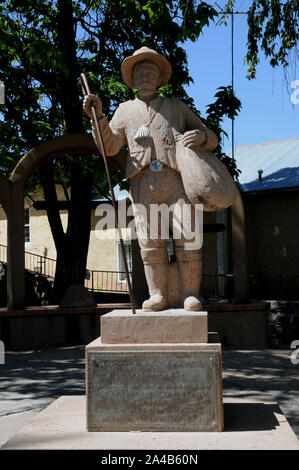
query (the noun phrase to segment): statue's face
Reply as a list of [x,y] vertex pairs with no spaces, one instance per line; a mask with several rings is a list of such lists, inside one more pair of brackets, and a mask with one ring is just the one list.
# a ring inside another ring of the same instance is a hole
[[135,87],[140,95],[150,95],[154,93],[158,86],[159,82],[159,70],[157,66],[151,62],[145,61],[136,64],[133,70],[133,76]]

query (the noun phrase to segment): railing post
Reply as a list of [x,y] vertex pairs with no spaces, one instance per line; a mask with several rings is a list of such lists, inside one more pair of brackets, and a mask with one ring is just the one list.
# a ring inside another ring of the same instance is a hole
[[7,286],[8,308],[15,309],[21,309],[25,307],[25,278],[24,241],[24,191],[23,184],[19,183],[10,184],[10,199],[9,210],[7,214],[7,238],[8,242],[7,257]]
[[241,303],[247,303],[249,299],[249,287],[248,268],[247,249],[246,230],[245,209],[242,194],[238,189],[238,196],[231,208],[232,226],[232,240],[233,262],[234,284],[234,293],[235,301]]

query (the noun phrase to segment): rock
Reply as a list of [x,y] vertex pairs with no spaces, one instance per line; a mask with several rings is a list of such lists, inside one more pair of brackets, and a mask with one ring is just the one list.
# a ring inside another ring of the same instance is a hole
[[96,303],[89,291],[84,287],[80,285],[71,285],[66,292],[60,304],[60,307],[72,308],[73,307],[95,307]]

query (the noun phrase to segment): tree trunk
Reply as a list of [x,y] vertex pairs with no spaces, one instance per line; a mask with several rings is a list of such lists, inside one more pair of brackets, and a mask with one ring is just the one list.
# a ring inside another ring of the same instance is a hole
[[54,241],[57,253],[56,271],[55,275],[53,299],[51,299],[53,303],[60,303],[65,292],[73,284],[77,284],[84,285],[91,226],[90,222],[91,218],[91,184],[82,174],[82,170],[79,164],[73,164],[72,171],[72,179],[70,207],[68,211],[68,222],[66,231],[64,233],[60,215],[54,179],[54,170],[53,163],[50,162],[45,165],[40,170],[48,218]]
[[[57,200],[54,178],[54,170],[53,163],[45,165],[41,170],[45,200],[47,204],[47,213],[57,253],[57,258],[53,302],[59,304],[68,287],[74,284],[84,285],[90,233],[92,179],[90,174],[84,171],[80,163],[81,157],[75,156],[71,165],[71,188],[70,207],[68,211],[68,220],[66,232],[63,231]],[[60,91],[67,133],[84,132],[82,117],[83,112],[77,84],[79,73],[77,67],[75,33],[71,0],[58,0],[58,12],[57,16],[58,26],[58,37],[59,47],[67,70],[60,77]]]

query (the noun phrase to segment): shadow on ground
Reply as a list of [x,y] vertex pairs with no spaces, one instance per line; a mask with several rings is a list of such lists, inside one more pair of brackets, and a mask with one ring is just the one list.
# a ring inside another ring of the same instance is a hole
[[232,396],[245,396],[249,398],[258,395],[267,395],[278,403],[284,413],[298,438],[299,436],[299,365],[293,365],[290,358],[292,351],[290,348],[278,349],[254,350],[248,349],[240,350],[229,348],[224,348],[223,355],[223,384],[224,394]]
[[0,416],[36,408],[43,408],[61,395],[78,395],[85,394],[85,377],[84,346],[74,346],[37,350],[39,351],[6,352],[5,357],[5,364],[0,366]]
[[[84,345],[66,347],[43,349],[36,351],[6,352],[4,365],[0,365],[0,416],[3,416],[33,409],[42,409],[61,395],[85,395],[85,378]],[[223,384],[224,394],[228,396],[239,396],[254,397],[266,395],[278,403],[294,430],[299,437],[299,365],[292,365],[290,358],[292,349],[262,350],[224,348],[223,355]]]

